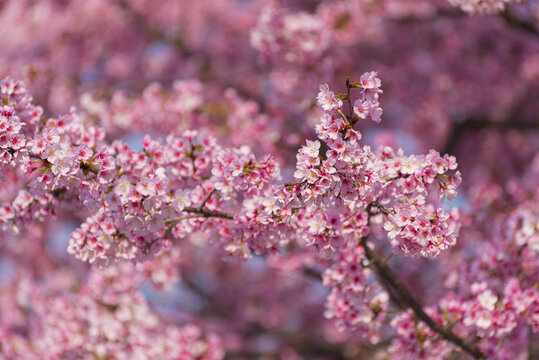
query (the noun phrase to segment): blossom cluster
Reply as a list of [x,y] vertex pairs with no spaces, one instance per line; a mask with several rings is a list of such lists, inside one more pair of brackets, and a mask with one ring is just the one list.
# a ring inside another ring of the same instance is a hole
[[537,315],[539,311],[539,293],[536,288],[521,289],[518,278],[510,278],[506,283],[501,294],[498,294],[484,282],[472,284],[469,299],[449,295],[440,301],[443,317],[442,323],[449,323],[454,324],[455,328],[468,337],[474,336],[481,339],[485,353],[494,358],[510,358],[511,354],[522,352],[517,350],[523,340],[521,337],[527,326],[534,333],[538,331],[539,321]]
[[283,10],[274,6],[268,6],[263,9],[258,20],[257,26],[251,31],[250,40],[253,47],[259,51],[264,58],[279,60],[289,63],[310,64],[315,63],[321,56],[329,45],[328,33],[323,31],[324,25],[322,21],[317,17],[304,12],[293,14],[287,14]]
[[481,13],[492,14],[497,13],[504,10],[507,5],[513,3],[519,3],[521,0],[448,0],[452,5],[460,7],[463,11],[471,13]]
[[[193,325],[187,325],[180,327],[162,322],[150,308],[147,300],[136,288],[137,284],[136,277],[126,276],[134,271],[127,263],[102,270],[95,268],[90,273],[86,283],[74,292],[60,285],[54,289],[48,289],[26,277],[20,278],[17,284],[12,284],[10,290],[15,293],[16,297],[6,297],[10,292],[3,292],[0,298],[4,315],[0,321],[0,340],[2,355],[12,359],[19,358],[30,359],[137,359],[157,358],[162,359],[195,359],[218,360],[224,357],[220,338],[213,334],[204,335],[201,329]],[[29,333],[24,334],[16,329],[25,327]],[[66,279],[65,283],[69,284],[71,280]]]
[[354,112],[360,119],[364,119],[368,116],[370,116],[372,120],[378,123],[381,121],[382,109],[378,101],[379,95],[383,91],[380,90],[381,84],[381,80],[377,76],[376,72],[372,71],[361,75],[358,86],[362,89],[362,98],[355,100],[353,108]]
[[[433,150],[423,156],[405,156],[402,150],[395,151],[388,147],[381,148],[379,152],[372,151],[370,147],[360,145],[361,134],[352,128],[351,120],[334,111],[343,105],[324,84],[318,96],[320,106],[326,111],[316,129],[319,139],[327,145],[326,155],[320,153],[321,141],[309,141],[298,153],[295,177],[299,182],[290,187],[289,196],[299,196],[305,204],[295,225],[301,230],[305,229],[305,238],[319,249],[326,249],[333,252],[341,246],[368,233],[365,211],[369,208],[386,217],[384,228],[388,232],[392,246],[405,253],[433,256],[455,244],[458,231],[458,212],[452,211],[449,215],[435,197],[453,199],[461,179],[454,156],[442,155]],[[374,77],[375,73],[371,72],[363,75],[361,89],[364,98],[371,98],[379,93],[380,80]]]
[[465,303],[463,324],[467,326],[475,326],[478,332],[484,336],[491,337],[501,338],[509,333],[515,328],[521,318],[527,321],[537,332],[539,325],[539,321],[535,318],[539,309],[539,292],[535,288],[530,288],[525,291],[521,290],[518,279],[512,277],[506,284],[503,291],[503,299],[498,299],[498,296],[491,290],[487,288],[487,284],[485,282],[472,284],[472,295],[476,296],[473,300]]
[[[374,121],[378,123],[381,121],[382,109],[379,102],[379,94],[382,93],[381,86],[381,80],[377,76],[377,72],[373,71],[362,75],[361,76],[359,82],[353,84],[353,87],[361,88],[362,97],[355,100],[353,106],[353,113],[360,119],[365,119],[368,115]],[[330,91],[327,84],[323,84],[319,86],[320,91],[317,97],[317,104],[325,111],[331,112],[340,110],[343,106],[342,95],[338,96],[332,91]]]
[[249,242],[254,242],[257,251],[263,251],[272,246],[269,241],[258,242],[254,240],[256,231],[240,218],[230,226],[226,222],[231,220],[231,216],[216,216],[208,222],[203,221],[205,215],[201,206],[213,212],[219,208],[234,209],[237,195],[242,194],[244,203],[266,196],[271,189],[270,182],[278,176],[278,168],[270,157],[259,163],[248,149],[226,150],[217,145],[214,138],[201,135],[194,131],[187,131],[181,137],[169,136],[164,143],[147,137],[143,139],[144,151],[134,152],[126,144],[118,142],[113,145],[119,166],[118,177],[109,186],[97,213],[72,235],[69,251],[82,259],[92,261],[98,258],[105,261],[109,258],[143,259],[156,253],[168,244],[167,235],[168,230],[176,238],[183,238],[203,225],[220,234],[219,243],[226,252],[248,258],[250,253]]
[[337,258],[335,264],[324,272],[323,279],[323,284],[331,288],[331,292],[327,299],[325,315],[328,318],[336,318],[337,326],[343,330],[350,330],[359,334],[373,343],[380,341],[380,330],[386,317],[389,304],[389,295],[374,278],[372,271],[368,266],[362,247],[358,245],[354,248],[345,249]]
[[[2,87],[2,95],[6,107],[2,121],[7,129],[1,133],[7,139],[2,146],[6,166],[24,168],[29,178],[28,186],[10,203],[2,206],[2,227],[12,229],[29,216],[43,216],[43,210],[53,211],[55,205],[63,199],[77,202],[90,212],[81,226],[72,235],[67,251],[83,261],[106,263],[111,259],[121,258],[139,261],[152,256],[170,245],[170,235],[180,239],[203,225],[220,234],[220,243],[227,253],[248,257],[252,248],[258,252],[274,251],[279,239],[272,240],[265,230],[248,223],[256,223],[250,213],[258,211],[251,206],[250,212],[238,215],[238,221],[231,226],[223,225],[234,216],[206,216],[204,210],[216,211],[219,204],[233,210],[238,208],[238,195],[246,203],[256,204],[273,193],[273,182],[279,177],[279,170],[271,156],[259,162],[247,147],[236,149],[226,149],[219,146],[214,138],[194,131],[186,131],[180,136],[169,135],[165,142],[143,137],[143,151],[135,151],[120,140],[109,145],[104,142],[105,132],[101,128],[84,125],[83,120],[73,111],[58,119],[42,119],[38,122],[21,122],[18,111],[25,115],[33,109],[22,84],[16,82],[19,96],[14,96],[7,86]],[[266,216],[269,220],[257,222],[266,228],[272,216]],[[23,132],[23,126],[35,130]],[[209,222],[201,221],[206,217],[213,217]]]
[[[434,359],[441,360],[446,359],[454,348],[450,343],[439,338],[435,332],[424,323],[416,320],[411,312],[404,312],[397,315],[391,320],[390,324],[398,336],[392,342],[388,350],[392,357],[404,359],[410,358],[419,359]],[[442,316],[433,308],[427,308],[426,311],[430,316],[440,323],[445,324],[446,322]]]

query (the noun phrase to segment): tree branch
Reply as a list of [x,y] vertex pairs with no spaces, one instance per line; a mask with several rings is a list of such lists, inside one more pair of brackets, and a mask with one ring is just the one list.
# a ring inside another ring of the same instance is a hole
[[201,211],[202,211],[206,204],[210,199],[216,192],[218,190],[214,189],[206,196],[206,198],[202,201],[201,205],[197,208]]
[[192,207],[187,207],[182,210],[189,213],[198,214],[200,214],[202,218],[203,217],[208,218],[215,217],[227,219],[231,220],[235,219],[233,214],[216,211],[207,209],[203,209]]
[[211,210],[192,207],[187,207],[182,210],[188,213],[192,213],[193,215],[182,216],[174,218],[167,219],[166,222],[172,225],[180,221],[195,218],[210,218],[215,217],[222,218],[230,220],[234,220],[234,214],[227,213]]
[[[485,359],[486,357],[475,344],[470,343],[466,340],[459,337],[449,329],[434,320],[425,312],[420,304],[412,295],[406,286],[383,260],[367,245],[367,237],[362,237],[360,242],[364,249],[366,257],[370,261],[379,277],[383,279],[382,283],[385,287],[389,287],[395,291],[398,297],[397,302],[401,301],[411,308],[417,318],[418,318],[430,327],[434,331],[439,334],[446,340],[458,346],[477,359]],[[389,291],[391,297],[395,296],[393,292]]]
[[[450,9],[440,9],[432,14],[427,16],[421,16],[411,15],[397,18],[393,21],[403,24],[418,24],[430,22],[442,18],[463,19],[470,15],[456,8]],[[507,25],[513,28],[535,36],[539,35],[539,31],[533,22],[533,20],[528,20],[520,18],[506,6],[507,7],[503,11],[499,13],[499,17],[504,20]]]
[[192,51],[186,47],[186,46],[182,38],[178,36],[170,36],[165,33],[160,29],[154,26],[148,22],[146,17],[135,10],[130,5],[126,0],[116,0],[117,5],[130,17],[133,22],[154,39],[171,43],[181,52],[184,57],[189,57],[192,55]]
[[450,154],[454,152],[461,138],[464,135],[470,131],[478,131],[482,129],[488,129],[488,128],[500,130],[518,129],[521,130],[539,130],[539,122],[511,121],[494,121],[483,118],[468,118],[470,119],[454,124],[451,132],[448,137],[446,142],[441,151],[442,154]]
[[532,21],[526,21],[522,19],[517,16],[506,6],[503,12],[500,13],[500,17],[509,25],[512,27],[537,36],[539,32],[535,25]]

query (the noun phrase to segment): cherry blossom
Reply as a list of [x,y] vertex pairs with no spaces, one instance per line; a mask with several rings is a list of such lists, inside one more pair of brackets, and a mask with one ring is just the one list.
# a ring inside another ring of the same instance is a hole
[[0,358],[11,359],[469,359],[536,359],[539,323],[538,263],[539,243],[539,145],[536,120],[539,71],[538,14],[536,1],[489,0],[321,1],[228,0],[204,1],[93,0],[84,2],[7,0],[0,4],[0,46]]

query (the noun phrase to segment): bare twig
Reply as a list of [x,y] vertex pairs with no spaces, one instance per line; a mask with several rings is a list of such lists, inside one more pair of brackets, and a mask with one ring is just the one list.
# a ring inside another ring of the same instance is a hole
[[382,213],[387,216],[388,214],[389,216],[392,212],[392,210],[385,207],[377,201],[372,201],[374,202],[371,202],[372,207],[375,207],[379,209],[381,213]]
[[188,219],[197,218],[210,218],[215,217],[233,220],[235,215],[214,210],[210,210],[204,207],[207,203],[216,192],[218,190],[214,189],[206,196],[198,207],[185,207],[182,211],[193,214],[169,219],[165,222],[172,225],[180,221]]
[[194,215],[189,215],[173,218],[171,218],[164,221],[167,223],[176,223],[180,221],[189,219],[198,218],[204,218],[204,216],[200,214],[192,214]]
[[293,186],[300,185],[305,182],[303,180],[301,181],[286,183],[282,184],[283,187],[289,187]]
[[206,204],[210,199],[213,195],[214,194],[215,194],[217,190],[215,189],[213,189],[206,197],[202,202],[200,206],[197,208],[201,211],[202,211]]
[[182,210],[189,213],[199,214],[203,217],[208,218],[215,217],[227,219],[231,220],[235,219],[233,214],[216,211],[212,210],[195,208],[196,207],[187,207]]
[[348,104],[349,110],[349,116],[348,120],[352,127],[355,124],[353,110],[351,99],[351,91],[352,85],[351,87],[350,81],[348,77],[345,78],[347,92],[346,99]]

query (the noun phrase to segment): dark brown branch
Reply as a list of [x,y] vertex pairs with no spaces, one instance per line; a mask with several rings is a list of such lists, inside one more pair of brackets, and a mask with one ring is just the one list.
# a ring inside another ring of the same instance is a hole
[[305,276],[317,281],[321,281],[322,279],[322,272],[314,268],[310,267],[304,267],[302,272]]
[[[420,16],[412,15],[394,19],[394,21],[401,24],[411,24],[411,25],[431,22],[441,18],[448,18],[455,19],[464,18],[470,15],[456,8],[450,9],[441,9],[431,15],[425,16]],[[518,16],[507,7],[499,14],[500,18],[504,20],[507,25],[513,28],[535,36],[539,35],[539,31],[531,19],[524,19]]]
[[346,84],[346,88],[347,90],[346,99],[348,104],[349,110],[349,116],[348,118],[349,122],[351,125],[352,127],[355,123],[354,118],[353,108],[351,100],[351,91],[352,85],[351,87],[350,81],[348,77],[347,76],[345,80]]
[[99,173],[99,170],[96,168],[81,161],[80,162],[80,167],[83,171],[90,172],[96,175]]
[[44,160],[38,155],[34,153],[30,152],[29,155],[29,157],[45,162],[45,160]]
[[[423,309],[419,302],[413,296],[406,286],[383,260],[367,244],[367,237],[361,238],[361,244],[363,247],[367,258],[371,263],[379,277],[383,279],[382,284],[387,287],[388,285],[397,295],[398,299],[394,299],[398,302],[401,301],[411,308],[417,318],[424,322],[434,331],[447,341],[451,342],[461,348],[476,359],[485,359],[486,357],[475,344],[470,343],[466,340],[459,337],[449,329],[432,319]],[[389,291],[390,296],[395,296],[393,292]]]
[[504,11],[500,13],[500,17],[509,25],[512,27],[537,36],[539,32],[535,25],[532,21],[527,21],[517,16],[511,11],[506,7]]
[[440,9],[427,16],[408,15],[403,17],[396,18],[392,21],[402,24],[408,24],[413,25],[418,24],[427,23],[443,18],[458,19],[463,18],[468,15],[458,9],[454,8],[448,8],[446,9]]
[[234,215],[232,214],[216,211],[206,209],[202,209],[193,207],[187,207],[182,210],[189,213],[198,214],[200,214],[202,218],[203,217],[208,218],[215,217],[227,219],[232,220],[234,219]]
[[283,187],[290,187],[302,184],[305,181],[298,181],[296,182],[291,182],[282,184]]
[[214,194],[215,194],[217,190],[215,189],[213,189],[206,197],[202,202],[201,205],[197,208],[201,211],[203,210],[206,204],[210,199],[213,195]]
[[182,220],[194,218],[208,218],[215,217],[233,220],[234,216],[233,214],[216,211],[205,208],[206,204],[215,193],[218,190],[214,189],[204,198],[199,207],[186,207],[182,210],[185,212],[193,214],[194,215],[183,216],[169,219],[165,222],[172,224]]
[[192,214],[194,215],[189,215],[173,218],[172,218],[165,220],[165,222],[170,224],[179,222],[179,221],[196,218],[203,218],[204,216],[200,214]]
[[214,217],[227,219],[232,220],[234,219],[234,215],[232,214],[216,211],[191,207],[187,207],[183,209],[183,211],[194,214],[193,215],[189,215],[172,218],[166,220],[165,222],[171,226],[175,224],[180,221],[189,219],[198,218],[210,218]]
[[388,215],[393,211],[389,209],[388,209],[381,204],[377,201],[373,201],[372,203],[371,201],[371,207],[375,207],[379,209],[381,213],[382,213],[387,216]]
[[153,39],[170,43],[174,45],[182,54],[184,57],[188,57],[192,55],[191,50],[187,48],[183,40],[178,36],[170,36],[158,28],[149,23],[144,15],[141,14],[131,7],[129,3],[125,0],[116,0],[116,2],[121,9],[127,14],[134,23]]
[[539,130],[539,122],[512,121],[508,120],[506,121],[493,121],[483,118],[469,118],[467,120],[454,124],[451,132],[441,152],[443,154],[452,154],[458,145],[460,140],[463,136],[471,131],[478,131],[484,129],[488,129],[507,130],[511,129],[526,130]]

